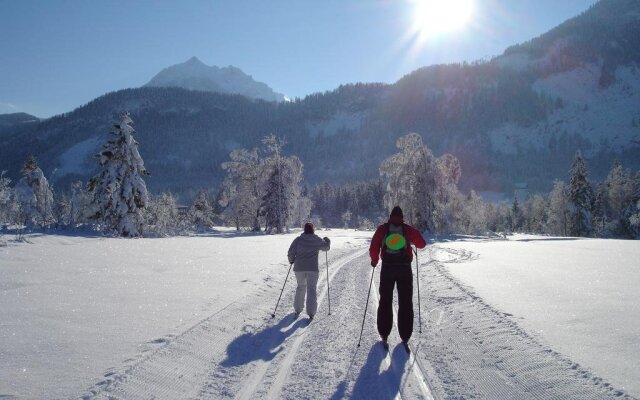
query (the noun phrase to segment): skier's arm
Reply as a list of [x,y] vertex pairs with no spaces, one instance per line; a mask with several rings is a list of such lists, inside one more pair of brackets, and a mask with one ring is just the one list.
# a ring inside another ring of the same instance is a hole
[[296,254],[298,237],[292,242],[288,251],[288,259],[290,264],[293,264],[295,260]]
[[371,242],[369,252],[371,260],[371,265],[374,266],[378,263],[380,255],[380,251],[382,244],[383,236],[384,234],[383,229],[384,225],[379,226],[374,235]]
[[420,249],[424,248],[426,246],[426,242],[424,238],[420,232],[414,228],[412,227],[408,227],[408,235],[410,243]]
[[324,251],[328,251],[330,248],[330,239],[327,237],[321,238],[322,242],[320,246],[320,250]]

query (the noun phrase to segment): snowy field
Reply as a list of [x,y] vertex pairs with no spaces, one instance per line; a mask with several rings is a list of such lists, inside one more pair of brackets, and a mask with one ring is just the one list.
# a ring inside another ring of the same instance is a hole
[[[251,292],[268,290],[270,294],[276,293],[269,306],[274,306],[288,267],[286,255],[290,243],[297,234],[271,236],[246,234],[240,236],[228,230],[208,237],[184,237],[160,239],[136,239],[90,238],[50,235],[27,236],[27,243],[13,243],[11,235],[4,235],[7,246],[0,249],[0,396],[16,396],[20,398],[60,398],[80,395],[93,384],[109,369],[134,360],[164,343],[229,304],[240,302]],[[331,236],[334,254],[350,248],[372,233],[334,230],[317,233]]]
[[[640,285],[640,242],[627,240],[583,239],[524,236],[511,236],[508,241],[497,240],[460,240],[439,244],[433,254],[434,258],[447,266],[453,277],[473,289],[477,295],[500,310],[513,315],[519,325],[577,363],[590,367],[594,372],[614,385],[636,396],[640,396],[640,371],[637,367],[640,360],[640,302],[638,298]],[[462,260],[459,255],[464,253]]]
[[[505,241],[474,238],[441,239],[420,253],[421,318],[416,317],[411,356],[405,353],[394,329],[390,353],[385,353],[379,345],[375,325],[377,293],[373,290],[365,319],[362,347],[356,347],[372,271],[366,250],[373,232],[346,230],[318,231],[332,239],[327,277],[322,254],[318,314],[313,322],[292,316],[293,280],[291,276],[275,319],[270,318],[288,269],[286,250],[297,233],[271,236],[220,231],[206,236],[135,240],[54,235],[27,235],[27,242],[15,243],[12,236],[0,237],[0,375],[0,398],[172,399],[179,398],[216,399],[386,399],[475,398],[498,399],[570,398],[581,399],[626,398],[639,395],[640,375],[633,369],[639,358],[640,317],[637,303],[639,242],[607,240],[572,240],[516,235]],[[331,316],[328,312],[327,279],[330,283]],[[376,269],[373,286],[379,282]]]

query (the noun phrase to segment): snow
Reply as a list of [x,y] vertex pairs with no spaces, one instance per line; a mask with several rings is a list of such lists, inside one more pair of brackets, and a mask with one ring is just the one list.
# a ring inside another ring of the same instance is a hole
[[[438,245],[434,257],[445,265],[452,275],[491,305],[518,318],[518,324],[528,332],[538,336],[551,347],[580,364],[589,366],[595,373],[633,395],[640,395],[640,373],[636,367],[640,356],[640,306],[637,299],[640,276],[638,261],[640,257],[640,241],[560,238],[515,235],[506,241],[460,240]],[[462,251],[473,254],[463,261],[450,262]]]
[[[148,352],[218,310],[260,288],[275,286],[277,296],[288,267],[286,255],[289,245],[297,233],[273,236],[248,234],[238,235],[223,228],[220,232],[209,236],[130,240],[109,238],[48,235],[32,235],[27,237],[27,243],[15,243],[9,235],[0,236],[8,241],[8,246],[0,248],[0,388],[0,394],[31,398],[64,398],[80,395],[93,384],[109,369]],[[336,230],[317,233],[332,237],[332,253],[352,246],[354,242],[371,233]]]
[[543,79],[539,79],[534,83],[533,88],[536,92],[546,94],[553,97],[560,97],[565,101],[572,103],[585,104],[590,103],[597,98],[600,88],[599,83],[602,71],[602,66],[598,64],[587,64],[572,70],[552,75]]
[[619,66],[615,72],[615,82],[606,88],[600,87],[601,66],[597,64],[587,64],[572,70],[552,75],[536,81],[533,86],[534,90],[552,99],[561,98],[564,106],[552,112],[545,120],[528,127],[519,126],[512,123],[508,123],[489,132],[492,148],[507,154],[517,154],[519,148],[526,149],[530,147],[538,149],[544,148],[552,136],[564,133],[584,138],[593,145],[593,149],[584,149],[588,154],[595,153],[602,149],[620,151],[633,145],[640,140],[640,131],[631,121],[638,118],[638,104],[640,104],[640,70],[634,66]]
[[[206,235],[155,239],[135,239],[29,234],[24,242],[16,242],[10,234],[0,236],[0,398],[172,399],[177,398],[297,399],[304,398],[406,399],[455,398],[576,398],[585,399],[626,398],[622,388],[636,396],[639,379],[631,367],[638,358],[638,308],[636,304],[638,242],[610,240],[579,240],[529,236],[510,236],[509,240],[445,237],[419,252],[421,303],[420,312],[415,288],[416,315],[410,356],[403,350],[395,327],[390,337],[390,352],[385,353],[379,343],[375,326],[379,269],[371,269],[366,251],[373,232],[335,229],[316,232],[332,239],[326,274],[322,253],[317,316],[311,324],[304,315],[296,319],[292,312],[294,281],[290,275],[275,318],[270,317],[288,271],[286,251],[298,232],[282,235],[265,235],[220,228]],[[365,315],[365,303],[372,277],[373,287]],[[364,314],[362,346],[356,347]],[[330,295],[331,315],[326,313]]]
[[206,65],[195,56],[183,63],[174,65],[164,69],[144,86],[172,86],[181,87],[192,90],[199,90],[238,94],[257,99],[262,99],[268,101],[284,101],[285,95],[275,92],[265,83],[256,81],[237,67],[231,66],[224,67],[210,66]]
[[60,164],[54,176],[54,178],[63,176],[71,173],[78,174],[84,174],[87,169],[87,165],[90,162],[96,163],[93,157],[99,152],[103,137],[95,136],[80,142],[72,146],[59,156],[58,160]]

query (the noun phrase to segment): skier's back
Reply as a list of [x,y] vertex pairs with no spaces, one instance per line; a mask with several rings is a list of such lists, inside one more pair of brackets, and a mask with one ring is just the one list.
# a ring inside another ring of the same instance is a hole
[[304,227],[304,232],[293,241],[289,249],[288,254],[289,262],[294,264],[293,268],[297,282],[297,287],[294,302],[294,310],[296,314],[301,314],[306,297],[306,311],[311,319],[315,316],[317,309],[317,283],[319,275],[318,258],[319,251],[328,251],[330,248],[330,240],[326,237],[322,239],[314,233],[314,225],[308,222]]
[[421,233],[411,226],[404,223],[402,209],[397,206],[392,209],[388,222],[378,227],[371,241],[370,249],[371,265],[375,268],[380,258],[382,258],[382,264],[380,276],[380,297],[377,318],[377,326],[381,339],[386,342],[392,328],[393,320],[393,312],[392,307],[394,286],[397,285],[399,307],[398,312],[398,329],[401,340],[406,344],[412,335],[414,314],[412,301],[413,293],[413,284],[411,266],[413,256],[411,245],[421,248],[426,247],[426,242]]

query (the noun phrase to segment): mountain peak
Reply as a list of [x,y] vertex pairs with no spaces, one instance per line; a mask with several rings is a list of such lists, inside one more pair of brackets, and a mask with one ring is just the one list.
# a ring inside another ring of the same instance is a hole
[[250,98],[271,101],[284,101],[284,95],[274,91],[265,83],[256,81],[249,75],[245,73],[239,68],[230,65],[226,67],[208,66],[195,56],[183,63],[174,65],[164,69],[144,86],[165,87],[178,87],[193,90],[207,91],[232,94],[239,94]]
[[193,65],[194,64],[198,64],[205,65],[200,59],[195,56],[194,56],[190,58],[185,62],[185,64],[189,64]]

